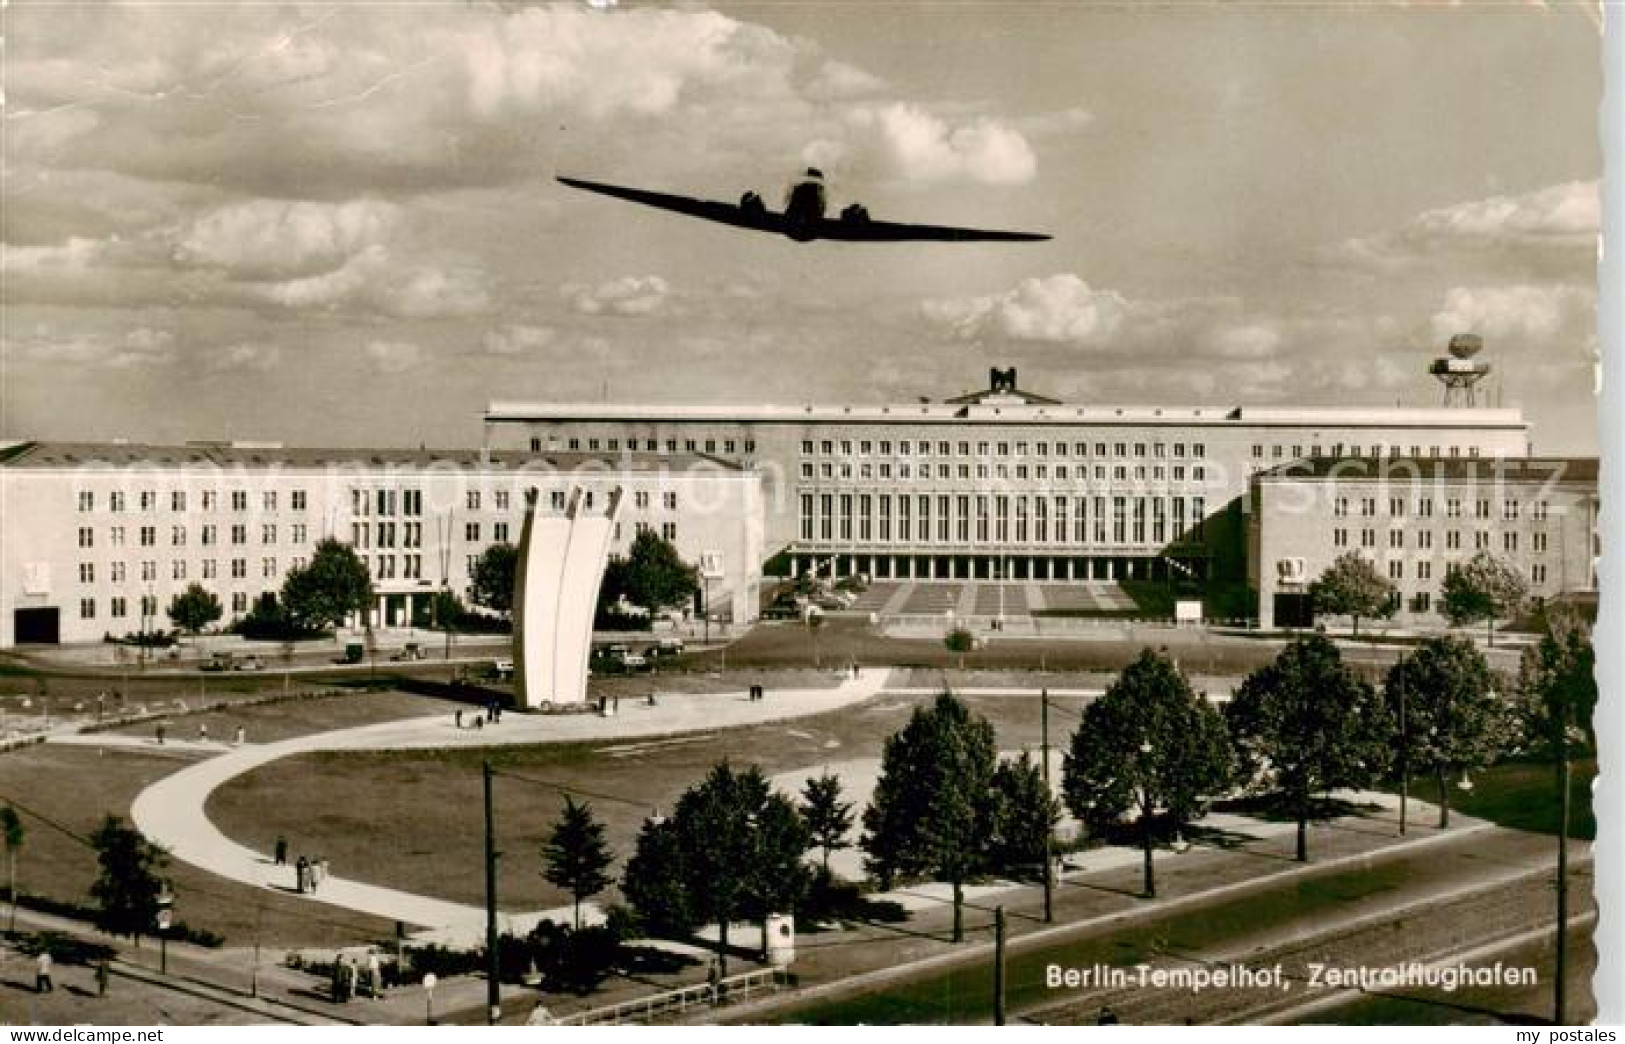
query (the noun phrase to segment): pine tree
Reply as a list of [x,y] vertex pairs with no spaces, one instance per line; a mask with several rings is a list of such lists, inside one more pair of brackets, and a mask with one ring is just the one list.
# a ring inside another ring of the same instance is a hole
[[854,822],[853,803],[840,801],[842,791],[839,777],[826,771],[822,776],[808,779],[803,790],[800,811],[814,845],[822,850],[823,858],[822,866],[826,877],[829,872],[829,859],[832,852],[850,847],[847,836]]
[[574,900],[574,928],[581,928],[581,902],[605,889],[614,880],[605,872],[615,859],[606,842],[604,825],[594,818],[589,804],[577,805],[572,797],[566,796],[564,809],[543,846],[544,876],[549,882],[569,892]]

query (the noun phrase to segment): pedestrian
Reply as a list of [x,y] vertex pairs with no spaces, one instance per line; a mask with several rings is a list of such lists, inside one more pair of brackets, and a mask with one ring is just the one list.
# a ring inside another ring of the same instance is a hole
[[344,966],[341,956],[335,952],[334,960],[330,973],[330,992],[333,1002],[342,1003],[347,999],[344,994]]
[[165,725],[161,723],[156,726],[155,732],[156,736],[156,741],[159,745],[163,745],[165,741],[166,729]]
[[299,855],[296,864],[296,870],[297,890],[299,894],[305,894],[309,885],[309,878],[310,864],[305,856]]
[[614,712],[618,715],[619,701],[619,697],[618,692],[613,698],[613,703],[612,703]]
[[369,990],[374,999],[383,999],[384,993],[382,971],[381,964],[376,950],[370,950],[367,958],[366,972]]
[[235,729],[234,741],[234,745],[240,747],[246,742],[246,728],[240,725]]
[[281,866],[286,864],[286,859],[288,847],[287,839],[283,835],[279,834],[275,840],[274,849],[274,857],[275,865]]
[[707,979],[707,984],[711,994],[713,1004],[719,1003],[720,999],[719,991],[720,979],[720,971],[718,962],[714,959],[708,964]]
[[52,980],[52,957],[48,950],[42,950],[37,959],[36,983],[35,987],[37,993],[54,992],[54,986]]
[[95,979],[98,997],[106,997],[109,980],[109,969],[108,962],[104,959],[97,963],[95,971]]
[[201,744],[207,742],[209,737],[208,728],[207,723],[200,723],[198,729],[198,740]]
[[454,724],[456,728],[460,730],[462,727],[462,721],[463,711],[459,707],[454,714]]

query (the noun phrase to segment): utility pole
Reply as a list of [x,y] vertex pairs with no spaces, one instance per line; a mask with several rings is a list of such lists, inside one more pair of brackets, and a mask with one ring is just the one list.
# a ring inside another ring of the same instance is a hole
[[[1053,899],[1054,881],[1051,826],[1046,822],[1043,850],[1044,923],[1053,923]],[[1042,775],[1046,804],[1050,799],[1052,794],[1050,781],[1049,714],[1047,692],[1046,688],[1041,690],[1041,759]]]
[[488,1024],[495,1026],[501,1018],[500,993],[500,961],[496,911],[496,861],[499,855],[495,847],[493,793],[493,775],[490,761],[482,762],[484,789],[484,859],[486,906],[486,927],[488,994]]
[[994,1025],[1001,1026],[1006,1025],[1006,985],[1005,962],[1006,929],[1004,907],[999,905],[994,911],[995,920],[994,1013]]
[[1567,739],[1568,707],[1566,703],[1561,707],[1557,741],[1559,758],[1560,812],[1557,877],[1557,928],[1554,985],[1554,1024],[1558,1026],[1566,1025],[1567,922],[1568,918],[1567,839],[1570,814],[1570,780],[1571,770]]
[[1406,703],[1402,658],[1396,666],[1394,675],[1398,690],[1398,722],[1400,741],[1399,757],[1400,761],[1400,789],[1399,834],[1404,837],[1407,827],[1409,776],[1409,760]]

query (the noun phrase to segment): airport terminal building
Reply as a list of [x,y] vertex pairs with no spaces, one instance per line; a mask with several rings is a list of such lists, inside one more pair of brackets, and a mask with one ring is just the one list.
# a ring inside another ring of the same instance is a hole
[[935,401],[888,405],[700,405],[492,403],[485,417],[485,443],[504,452],[712,454],[762,474],[764,569],[769,575],[798,575],[810,569],[882,579],[1012,580],[1050,582],[1163,578],[1172,574],[1209,582],[1246,583],[1248,492],[1252,477],[1293,460],[1370,456],[1457,460],[1528,455],[1529,428],[1518,409],[1347,409],[1163,408],[1072,405],[1018,388],[1015,370],[994,370],[986,390]]
[[605,512],[620,491],[610,553],[624,553],[639,530],[649,528],[672,541],[686,560],[701,566],[715,615],[746,622],[757,614],[762,515],[758,475],[739,463],[689,454],[500,453],[475,450],[303,449],[245,443],[172,446],[24,442],[0,450],[0,648],[22,643],[88,642],[171,625],[165,613],[172,597],[195,581],[221,599],[225,624],[245,613],[261,593],[279,590],[288,570],[306,563],[318,541],[330,537],[351,545],[370,569],[377,600],[369,623],[391,627],[426,621],[433,593],[446,588],[466,599],[473,562],[487,546],[521,539],[527,491],[536,490],[538,512],[562,514],[578,490],[585,513]]

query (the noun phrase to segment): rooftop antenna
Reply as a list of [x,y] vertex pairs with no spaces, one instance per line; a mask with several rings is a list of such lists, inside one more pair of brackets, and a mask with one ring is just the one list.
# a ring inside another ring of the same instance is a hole
[[1482,338],[1476,334],[1463,333],[1452,336],[1448,344],[1448,356],[1435,358],[1428,371],[1444,386],[1443,403],[1445,407],[1473,408],[1477,405],[1476,385],[1491,373],[1491,364],[1474,358],[1483,348]]

